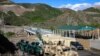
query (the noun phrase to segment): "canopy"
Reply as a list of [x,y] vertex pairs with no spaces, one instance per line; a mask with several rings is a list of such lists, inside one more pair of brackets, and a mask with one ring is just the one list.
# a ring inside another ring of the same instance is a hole
[[95,27],[85,26],[86,27],[82,27],[78,30],[92,30],[97,29]]
[[58,27],[58,29],[69,30],[92,30],[97,29],[95,27],[87,26],[77,26],[67,25],[63,25],[65,26]]
[[63,25],[65,26],[58,27],[58,29],[69,30],[77,30],[81,27],[80,26],[76,26],[68,25]]

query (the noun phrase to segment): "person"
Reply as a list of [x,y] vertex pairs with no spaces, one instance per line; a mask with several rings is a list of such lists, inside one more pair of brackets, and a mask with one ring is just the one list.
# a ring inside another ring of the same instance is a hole
[[25,41],[23,39],[18,43],[17,44],[22,52],[23,52],[22,56],[25,56]]
[[34,49],[35,53],[36,56],[40,56],[42,52],[42,48],[39,46],[39,42],[36,42],[35,51]]
[[22,40],[17,43],[16,42],[16,46],[20,49],[21,49],[22,42],[23,44],[24,42],[23,38]]
[[29,41],[26,41],[25,46],[25,53],[26,51],[27,55],[30,55],[31,49],[31,44],[30,46]]
[[33,41],[31,44],[31,53],[34,54],[35,54],[35,50],[34,52],[36,45],[35,41],[34,43]]
[[58,41],[57,45],[61,45],[63,43],[60,41]]

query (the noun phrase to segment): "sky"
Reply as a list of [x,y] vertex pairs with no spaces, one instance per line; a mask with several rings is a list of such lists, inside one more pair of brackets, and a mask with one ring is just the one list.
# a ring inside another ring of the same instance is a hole
[[43,3],[53,6],[51,7],[62,8],[69,8],[73,10],[77,10],[75,11],[80,10],[81,10],[91,7],[96,6],[100,6],[100,0],[10,0],[16,3]]

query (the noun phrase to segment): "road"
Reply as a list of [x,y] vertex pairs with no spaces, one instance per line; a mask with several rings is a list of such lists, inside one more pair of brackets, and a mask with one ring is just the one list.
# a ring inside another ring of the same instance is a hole
[[100,40],[96,39],[97,40],[90,40],[90,47],[93,48],[100,50]]
[[80,50],[78,51],[79,55],[80,56],[100,56],[100,54],[97,54],[96,51],[91,51],[93,52],[84,50]]

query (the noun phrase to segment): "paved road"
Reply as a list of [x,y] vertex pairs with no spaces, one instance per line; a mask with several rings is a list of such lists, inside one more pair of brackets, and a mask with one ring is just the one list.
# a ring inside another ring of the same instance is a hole
[[79,56],[100,56],[99,54],[95,53],[94,54],[95,50],[94,52],[92,51],[93,52],[82,50],[80,50],[79,52],[78,50]]
[[99,49],[100,51],[100,40],[90,40],[90,44],[91,48]]
[[78,50],[79,56],[89,56],[90,54],[90,52],[84,50],[80,50],[79,52]]

